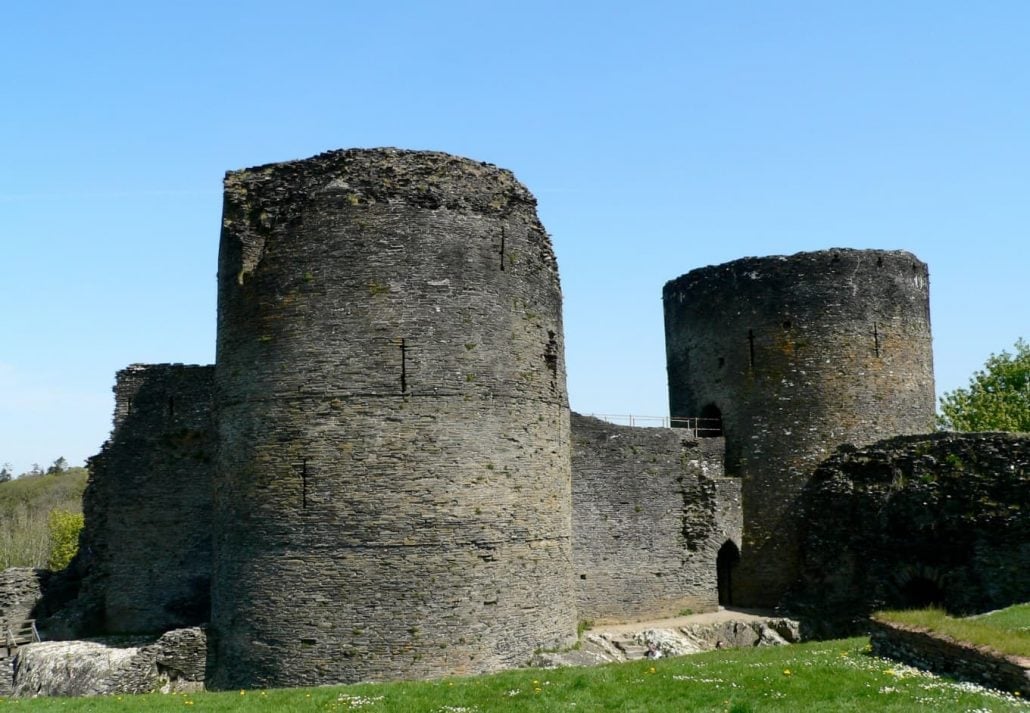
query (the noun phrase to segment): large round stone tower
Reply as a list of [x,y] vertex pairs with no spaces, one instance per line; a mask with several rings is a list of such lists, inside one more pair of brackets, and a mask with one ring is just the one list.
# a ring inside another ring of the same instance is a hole
[[571,550],[569,423],[559,281],[555,257],[530,193],[505,169],[440,153],[378,149],[334,151],[308,159],[227,173],[218,274],[219,295],[216,373],[220,446],[216,479],[210,682],[215,687],[287,686],[481,672],[525,662],[534,650],[574,640],[576,625]]
[[926,265],[905,251],[833,249],[786,256],[747,258],[720,265],[698,269],[666,284],[663,292],[671,416],[675,417],[719,417],[726,440],[726,472],[742,477],[744,523],[742,557],[733,577],[732,604],[748,606],[775,606],[798,574],[795,500],[817,465],[842,443],[864,445],[884,437],[933,431],[935,405]]

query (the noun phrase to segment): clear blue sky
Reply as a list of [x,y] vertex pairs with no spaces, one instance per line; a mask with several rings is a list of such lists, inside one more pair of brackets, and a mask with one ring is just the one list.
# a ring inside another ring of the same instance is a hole
[[937,392],[963,386],[988,355],[1029,336],[1026,291],[1030,247],[1030,3],[925,1],[781,2],[373,2],[50,1],[6,3],[0,15],[0,460],[20,471],[63,455],[76,464],[97,450],[110,431],[114,372],[132,362],[213,362],[216,260],[224,171],[347,147],[394,146],[447,151],[511,168],[538,198],[540,216],[554,239],[563,281],[570,397],[579,412],[667,414],[661,285],[690,269],[743,257],[836,247],[909,249],[930,265]]

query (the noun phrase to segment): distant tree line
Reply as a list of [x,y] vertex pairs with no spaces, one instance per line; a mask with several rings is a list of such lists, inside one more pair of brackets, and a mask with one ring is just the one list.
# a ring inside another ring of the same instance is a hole
[[34,463],[29,471],[16,475],[13,470],[13,466],[8,462],[3,463],[0,467],[0,484],[21,477],[32,477],[44,475],[61,475],[71,470],[83,470],[80,468],[70,468],[66,459],[62,456],[56,459],[53,463],[44,470],[38,463]]

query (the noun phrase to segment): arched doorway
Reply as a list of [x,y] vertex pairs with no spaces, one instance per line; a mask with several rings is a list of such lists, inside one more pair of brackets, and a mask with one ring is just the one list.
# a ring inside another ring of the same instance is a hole
[[700,416],[697,435],[701,437],[723,437],[723,429],[721,413],[720,409],[712,402],[703,407]]
[[944,593],[938,583],[924,576],[914,576],[906,581],[900,588],[900,592],[904,607],[921,608],[944,605]]
[[732,574],[740,559],[740,553],[736,544],[728,539],[718,551],[716,565],[717,572],[718,602],[720,606],[732,606]]

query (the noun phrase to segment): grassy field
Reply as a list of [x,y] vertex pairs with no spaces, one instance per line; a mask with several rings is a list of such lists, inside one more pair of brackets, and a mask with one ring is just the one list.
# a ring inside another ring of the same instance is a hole
[[410,713],[485,713],[493,711],[516,713],[561,711],[639,713],[682,713],[686,711],[761,712],[799,713],[803,711],[937,711],[977,713],[1030,710],[1030,705],[1015,696],[948,681],[868,654],[868,639],[853,639],[739,651],[715,651],[699,655],[590,668],[516,670],[488,676],[434,681],[285,690],[110,697],[87,699],[29,699],[0,701],[0,711],[124,712],[197,711],[239,711],[301,713],[340,713],[351,711]]
[[920,627],[964,641],[990,647],[1005,654],[1030,657],[1030,603],[1012,606],[998,611],[966,618],[953,618],[940,609],[927,609],[904,611],[890,611],[877,613],[876,618],[905,625]]

